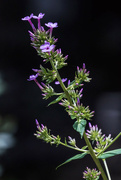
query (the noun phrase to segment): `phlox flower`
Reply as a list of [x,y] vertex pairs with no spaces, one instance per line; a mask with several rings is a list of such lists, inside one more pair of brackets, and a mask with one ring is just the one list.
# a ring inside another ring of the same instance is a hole
[[52,51],[55,47],[55,45],[50,45],[50,43],[45,41],[45,44],[41,45],[40,48],[42,51],[43,52],[48,52]]
[[45,14],[39,13],[39,15],[37,16],[34,15],[33,18],[36,19],[42,19]]
[[46,26],[50,28],[50,38],[52,36],[52,32],[53,28],[54,28],[58,27],[58,23],[57,22],[53,23],[51,22],[47,22],[49,23],[45,23]]
[[39,15],[37,16],[33,16],[34,19],[38,19],[38,29],[41,30],[41,26],[40,19],[42,19],[45,14],[39,13]]
[[32,17],[33,19],[33,13],[29,16],[27,16],[21,19],[24,21],[28,21],[30,24],[34,32],[36,32],[36,29],[34,25],[31,20]]
[[[67,78],[63,78],[62,81],[63,83],[67,81]],[[56,86],[57,85],[61,83],[59,81],[55,81]]]
[[30,81],[34,80],[35,82],[42,91],[43,89],[43,88],[39,83],[36,78],[39,76],[39,73],[38,73],[34,75],[30,75],[29,77],[30,78],[26,80]]
[[27,78],[28,81],[36,80],[36,78],[37,78],[39,74],[38,73],[35,75],[30,75],[28,80]]
[[58,27],[58,23],[57,22],[53,23],[51,22],[47,22],[49,23],[45,23],[46,26],[52,29]]

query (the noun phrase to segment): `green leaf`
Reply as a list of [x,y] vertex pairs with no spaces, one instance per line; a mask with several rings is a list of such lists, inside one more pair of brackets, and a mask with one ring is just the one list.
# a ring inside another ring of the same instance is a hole
[[49,106],[58,102],[64,97],[64,94],[61,95],[53,101],[47,105]]
[[61,166],[65,164],[70,162],[70,161],[84,158],[87,154],[88,153],[80,153],[82,154],[78,154],[70,158],[63,163],[56,167],[57,170],[60,166]]
[[84,149],[83,150],[87,149],[88,146],[84,146],[80,149]]
[[70,116],[72,120],[76,118],[74,115],[72,115]]
[[82,139],[83,135],[83,134],[85,130],[85,128],[87,121],[82,119],[83,120],[77,121],[75,121],[74,125],[73,123],[73,128],[78,132],[80,133]]
[[99,159],[104,159],[114,156],[121,154],[121,149],[114,149],[116,150],[108,151],[98,156]]

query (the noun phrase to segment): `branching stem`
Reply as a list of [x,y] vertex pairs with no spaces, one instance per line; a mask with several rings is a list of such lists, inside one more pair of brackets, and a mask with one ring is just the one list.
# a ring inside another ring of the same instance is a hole
[[84,153],[85,152],[89,152],[87,150],[81,149],[77,147],[74,147],[64,143],[60,142],[60,144],[66,147],[79,151]]
[[[103,179],[104,180],[108,180],[106,175],[103,169],[99,160],[96,156],[90,143],[85,132],[84,133],[84,138],[89,150],[89,152],[93,160],[101,173],[101,175]],[[60,84],[60,85],[64,92],[67,98],[70,103],[70,105],[72,105],[72,101],[70,96],[64,84],[61,79],[60,75],[58,71],[54,65],[53,61],[52,60],[51,58],[50,63],[51,65],[54,70],[55,70],[57,74],[57,78]]]

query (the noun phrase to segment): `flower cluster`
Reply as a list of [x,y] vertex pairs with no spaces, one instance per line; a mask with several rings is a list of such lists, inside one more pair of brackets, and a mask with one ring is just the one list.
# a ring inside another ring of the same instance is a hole
[[95,125],[92,126],[90,122],[89,125],[90,130],[87,130],[87,134],[86,132],[88,138],[93,142],[93,145],[95,141],[96,142],[96,146],[95,149],[98,154],[100,152],[105,148],[111,143],[113,139],[112,140],[111,135],[110,133],[107,137],[105,134],[102,134],[102,130],[97,128],[99,127],[97,125],[93,126]]
[[91,78],[87,77],[89,76],[89,71],[87,71],[86,67],[85,69],[85,65],[83,62],[83,68],[80,69],[77,65],[77,72],[75,77],[75,81],[76,85],[81,84],[81,82],[84,82],[82,81],[86,82],[90,82]]
[[78,97],[75,101],[74,100],[72,105],[67,101],[69,100],[64,99],[63,98],[59,104],[65,107],[67,112],[68,112],[69,116],[70,114],[71,119],[77,119],[79,121],[82,119],[90,120],[94,113],[94,111],[91,112],[88,105],[87,107],[86,107],[82,105],[84,104],[80,103],[80,99]]
[[40,127],[39,123],[37,119],[36,120],[37,129],[38,129],[34,135],[39,139],[41,139],[47,143],[50,143],[52,146],[52,144],[56,144],[58,146],[60,143],[60,139],[61,139],[59,135],[57,137],[53,135],[50,135],[50,132],[47,128],[47,127],[42,124],[41,125]]
[[[44,14],[41,13],[37,16],[35,16],[32,14],[29,16],[22,18],[22,20],[27,21],[29,22],[32,28],[33,32],[29,31],[31,41],[31,45],[35,48],[38,54],[39,55],[44,58],[44,62],[47,62],[51,60],[52,59],[54,64],[57,69],[59,69],[66,65],[65,61],[67,60],[68,56],[63,57],[63,55],[61,51],[61,49],[56,49],[58,50],[54,51],[55,47],[55,45],[54,45],[57,41],[58,40],[51,36],[53,35],[52,34],[53,28],[57,28],[58,27],[58,23],[57,22],[53,23],[51,22],[45,23],[45,26],[49,28],[47,31],[45,30],[43,26],[41,26],[40,19],[42,19],[44,15]],[[31,20],[32,18],[37,19],[38,19],[38,28],[37,30]]]
[[[56,146],[60,145],[60,144],[68,147],[72,147],[73,149],[73,146],[76,150],[77,148],[80,149],[76,146],[76,142],[75,138],[72,139],[69,135],[68,137],[69,141],[67,142],[65,137],[65,143],[62,143],[61,140],[60,136],[58,134],[57,136],[53,135],[50,134],[50,130],[48,130],[48,128],[42,124],[41,123],[41,127],[37,119],[34,121],[36,122],[37,130],[35,134],[34,134],[37,138],[42,140],[46,142],[46,143],[50,143],[52,146],[52,144],[56,144]],[[85,149],[81,150],[84,151],[84,150]]]
[[92,169],[91,171],[91,169],[87,167],[86,169],[87,170],[83,172],[83,178],[87,180],[98,180],[100,176],[101,172],[99,172],[95,169]]

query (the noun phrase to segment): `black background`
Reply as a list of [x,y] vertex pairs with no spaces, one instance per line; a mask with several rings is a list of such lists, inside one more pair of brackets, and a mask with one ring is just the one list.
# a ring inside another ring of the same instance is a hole
[[[60,72],[62,76],[72,80],[77,66],[81,67],[84,62],[87,68],[90,72],[92,79],[91,83],[86,84],[84,88],[82,101],[85,106],[89,105],[91,110],[95,110],[95,116],[92,123],[98,124],[100,128],[103,128],[103,132],[107,135],[111,133],[114,138],[121,130],[121,65],[121,12],[119,3],[115,2],[102,1],[66,0],[33,0],[15,1],[1,0],[0,3],[0,180],[29,180],[42,179],[40,180],[51,179],[61,180],[70,179],[81,179],[86,166],[93,168],[95,167],[90,157],[70,163],[57,170],[54,169],[65,160],[76,154],[74,151],[60,146],[56,148],[37,139],[33,135],[36,130],[35,119],[37,118],[39,122],[48,126],[53,134],[62,136],[62,140],[69,135],[77,138],[77,144],[81,147],[84,143],[76,132],[75,133],[72,127],[73,122],[68,116],[66,112],[58,105],[47,107],[50,100],[46,101],[42,99],[41,93],[38,87],[32,82],[28,82],[27,79],[32,72],[32,68],[39,68],[39,65],[42,64],[42,59],[37,56],[36,52],[30,45],[30,40],[28,32],[31,28],[28,22],[21,21],[21,18],[33,13],[37,15],[41,12],[46,14],[41,21],[42,25],[48,22],[58,22],[58,28],[54,29],[54,36],[58,38],[57,48],[61,48],[64,55],[69,55],[68,62],[68,67],[64,67]],[[107,160],[109,167],[113,179],[117,180],[121,178],[120,166],[121,156],[117,156]],[[121,144],[120,139],[111,148],[120,148]],[[8,142],[3,138],[6,133],[12,142],[8,138]],[[37,26],[36,20],[34,20],[35,25]],[[54,86],[58,90],[59,86]]]

